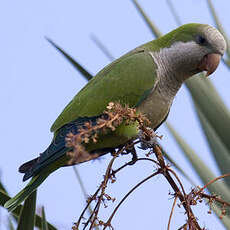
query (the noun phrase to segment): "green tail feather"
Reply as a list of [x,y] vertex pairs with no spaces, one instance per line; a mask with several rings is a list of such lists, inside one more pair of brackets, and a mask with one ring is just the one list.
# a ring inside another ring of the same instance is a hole
[[33,177],[26,187],[22,190],[15,196],[9,200],[4,204],[4,207],[8,209],[10,211],[12,211],[17,208],[18,205],[22,202],[35,190],[36,190],[39,185],[49,176],[50,172],[44,171],[46,172],[40,172],[42,173],[38,175],[34,177]]

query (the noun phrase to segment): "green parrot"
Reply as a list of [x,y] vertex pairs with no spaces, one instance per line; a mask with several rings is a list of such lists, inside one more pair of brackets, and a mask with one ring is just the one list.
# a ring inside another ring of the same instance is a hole
[[[226,50],[226,43],[223,37],[219,31],[209,25],[192,23],[182,26],[155,40],[151,41],[132,50],[105,67],[92,79],[88,83],[72,100],[64,109],[51,127],[51,131],[54,132],[54,137],[48,148],[37,158],[23,164],[19,169],[20,173],[24,173],[23,181],[32,178],[25,188],[14,197],[5,203],[5,207],[12,211],[34,191],[52,172],[61,167],[68,165],[68,158],[66,154],[70,149],[66,147],[66,137],[69,132],[77,134],[79,129],[87,121],[95,124],[98,117],[102,116],[109,102],[117,102],[130,107],[145,115],[151,122],[150,129],[155,130],[164,122],[167,117],[174,98],[184,81],[193,75],[203,71],[207,71],[207,76],[213,73],[216,69],[222,56]],[[87,152],[95,158],[109,152],[113,149],[126,143],[131,140],[138,138],[139,129],[137,124],[127,125],[122,124],[114,131],[101,135],[96,143],[90,143],[85,145]],[[80,163],[89,160],[90,158],[79,157],[75,163]]]

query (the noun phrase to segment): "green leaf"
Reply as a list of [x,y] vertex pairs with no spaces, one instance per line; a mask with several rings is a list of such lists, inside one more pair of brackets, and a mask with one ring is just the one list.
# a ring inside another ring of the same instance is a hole
[[12,220],[10,216],[8,216],[8,229],[11,230],[15,230]]
[[[0,181],[0,205],[2,206],[4,206],[4,202],[1,202],[2,200],[5,201],[6,196],[5,198],[5,196],[9,195],[8,194],[5,188],[1,182]],[[13,215],[12,216],[17,222],[17,218]],[[10,217],[9,216],[9,221],[11,221]],[[1,195],[4,194],[6,195]],[[3,205],[1,204],[3,203]]]
[[161,149],[163,154],[170,163],[184,176],[191,184],[195,186],[195,184],[193,180],[187,175],[189,174],[186,174],[184,170],[173,160],[170,156],[163,148],[162,146]]
[[230,42],[226,33],[218,17],[214,7],[211,1],[212,0],[208,0],[208,2],[207,0],[208,6],[210,10],[216,25],[216,26],[221,33],[224,37],[227,43],[227,49],[228,61],[226,61],[227,66],[228,65],[230,57]]
[[155,37],[160,37],[162,34],[156,25],[152,22],[143,9],[136,0],[133,0],[133,2],[135,6],[144,19],[148,26],[151,31]]
[[[179,135],[173,128],[172,126],[168,124],[167,127],[168,128],[175,139],[177,143],[183,151],[185,155],[196,171],[203,183],[206,184],[216,177],[215,175],[205,163],[198,156],[195,152]],[[219,195],[225,200],[229,202],[230,200],[230,191],[226,185],[222,180],[218,180],[218,181],[208,186],[208,190],[212,193]]]
[[[177,142],[177,143],[181,148],[183,151],[185,155],[193,166],[196,171],[203,182],[205,184],[207,183],[216,177],[214,174],[207,166],[197,155],[192,149],[177,133],[169,124],[167,126],[170,131]],[[230,197],[230,191],[224,182],[220,180],[208,186],[208,190],[212,193],[219,195],[220,195],[223,200],[229,201]],[[223,225],[228,229],[230,229],[230,221],[229,217],[225,216],[222,220]],[[220,216],[221,211],[219,207],[213,203],[212,206],[213,209],[217,215],[218,216]]]
[[32,193],[31,193],[25,201],[20,214],[17,230],[32,230],[34,229],[35,219],[36,200],[36,194],[37,190],[36,190]]
[[173,15],[178,26],[181,25],[182,25],[182,23],[174,7],[172,2],[170,1],[172,0],[167,0],[167,3],[172,14]]
[[230,66],[230,59],[226,59],[222,58],[223,61],[226,66],[227,64],[228,69]]
[[[217,92],[210,80],[203,77],[198,78],[187,81],[187,85],[190,91],[194,101],[196,110],[198,116],[204,132],[206,136],[210,148],[220,170],[224,174],[229,172],[230,156],[230,146],[228,140],[225,136],[230,134],[230,130],[227,128],[230,123],[230,113]],[[230,185],[230,178],[225,178],[224,181]]]
[[[89,195],[88,195],[84,185],[83,180],[82,180],[80,175],[78,171],[76,166],[73,166],[74,173],[78,181],[83,194],[85,199],[87,200],[89,197]],[[88,208],[89,215],[93,214],[92,213],[92,209],[90,204]]]
[[229,151],[230,149],[230,143],[229,139],[230,133],[230,113],[226,106],[224,104],[222,100],[209,80],[199,77],[201,78],[194,78],[187,81],[186,84],[196,105],[200,107],[199,108],[202,113],[205,117],[215,132],[218,137],[222,140],[222,142]]
[[1,182],[0,183],[0,191],[2,191],[7,194],[7,192],[5,188]]
[[75,60],[61,48],[52,41],[51,39],[47,38],[46,38],[49,43],[53,46],[60,52],[61,52],[66,59],[81,73],[87,80],[90,80],[93,76],[83,67]]
[[[197,113],[198,115],[205,134],[211,150],[212,150],[212,153],[215,158],[217,164],[222,174],[224,174],[229,173],[230,157],[230,153],[228,149],[226,148],[221,139],[216,133],[212,126],[210,125],[208,121],[203,114],[200,109],[198,105],[196,107]],[[225,181],[228,185],[230,188],[230,178],[228,177],[227,177],[223,179],[225,180]]]
[[[225,216],[221,219],[221,223],[227,228],[225,229],[230,229],[230,220],[229,216]],[[223,214],[221,212],[222,210],[217,205],[213,203],[211,207],[218,217],[219,217]]]
[[96,45],[105,55],[110,61],[113,61],[115,59],[111,53],[107,48],[108,47],[105,47],[102,43],[95,35],[91,35],[91,38],[92,40]]
[[42,228],[40,229],[44,230],[48,230],[48,224],[46,220],[45,211],[43,206],[42,209]]
[[[10,199],[12,198],[10,197],[5,193],[1,191],[0,192],[0,206],[4,206],[5,203]],[[22,206],[23,205],[20,205],[11,213],[18,219],[21,212]],[[35,223],[36,227],[41,228],[42,224],[40,223],[42,223],[41,218],[40,216],[36,215],[36,218]],[[54,226],[49,223],[48,222],[49,230],[57,230]]]

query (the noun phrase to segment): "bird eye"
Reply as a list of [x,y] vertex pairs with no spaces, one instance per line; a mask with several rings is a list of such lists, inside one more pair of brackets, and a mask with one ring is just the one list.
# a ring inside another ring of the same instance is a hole
[[204,36],[200,35],[198,35],[197,38],[197,43],[201,45],[203,45],[207,43],[207,41]]

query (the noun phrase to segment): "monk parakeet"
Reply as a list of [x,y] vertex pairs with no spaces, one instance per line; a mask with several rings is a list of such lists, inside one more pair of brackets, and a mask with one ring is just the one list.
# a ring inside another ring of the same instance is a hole
[[[207,76],[213,73],[219,64],[220,60],[226,49],[226,43],[220,32],[214,28],[208,25],[191,23],[184,25],[155,40],[149,42],[136,48],[114,61],[103,69],[80,91],[64,109],[51,127],[51,131],[54,132],[54,137],[48,148],[37,158],[23,164],[18,170],[24,174],[23,181],[33,177],[26,187],[13,198],[6,202],[5,207],[10,210],[14,209],[46,179],[48,175],[60,167],[68,165],[66,152],[71,150],[66,145],[65,138],[69,132],[78,133],[78,129],[88,120],[94,125],[97,118],[101,116],[109,102],[119,102],[123,105],[135,108],[149,119],[151,123],[150,128],[156,130],[166,119],[175,96],[184,81],[193,75],[203,71],[207,71]],[[86,144],[85,148],[91,154],[95,154],[99,156],[108,152],[112,149],[124,144],[138,136],[138,126],[132,125],[122,125],[114,131],[101,135],[97,142]],[[77,163],[89,160],[80,158]]]

